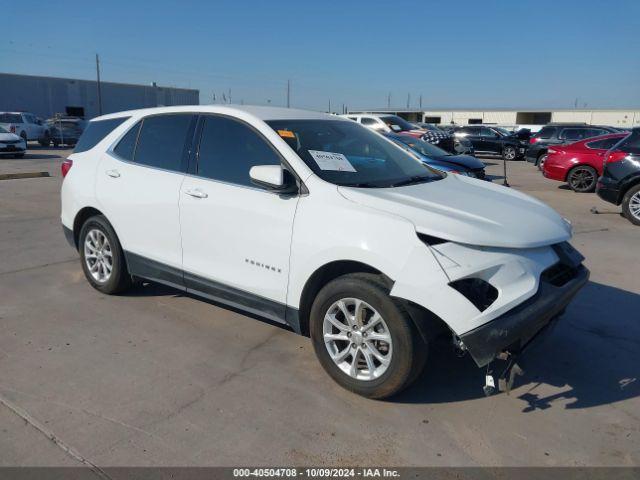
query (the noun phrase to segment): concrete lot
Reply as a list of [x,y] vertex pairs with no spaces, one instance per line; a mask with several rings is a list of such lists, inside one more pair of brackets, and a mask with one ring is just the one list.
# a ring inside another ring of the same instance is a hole
[[[80,456],[97,465],[291,465],[639,465],[640,459],[640,230],[616,214],[620,210],[597,199],[593,194],[579,195],[541,177],[531,164],[510,162],[510,184],[551,204],[575,224],[574,244],[586,257],[593,276],[548,340],[533,347],[523,361],[526,372],[510,395],[482,396],[483,374],[469,358],[458,358],[448,351],[435,352],[418,384],[389,402],[365,400],[341,389],[320,369],[308,340],[280,328],[156,285],[148,285],[116,298],[95,292],[84,279],[76,254],[66,245],[59,223],[59,164],[68,151],[32,150],[25,160],[0,160],[0,173],[46,170],[54,177],[0,181],[0,465],[74,465]],[[488,159],[490,173],[501,174],[501,162]],[[49,439],[53,436],[76,453],[75,458]],[[596,215],[588,212],[593,205],[607,213]]]

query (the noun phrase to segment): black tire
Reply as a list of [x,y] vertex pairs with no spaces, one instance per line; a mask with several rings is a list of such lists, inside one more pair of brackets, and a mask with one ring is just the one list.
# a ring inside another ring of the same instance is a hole
[[548,156],[548,154],[547,153],[543,153],[539,155],[537,160],[536,165],[541,172],[543,169],[544,164]]
[[[629,220],[632,224],[640,226],[640,211],[637,211],[634,207],[640,203],[640,183],[630,188],[625,194],[622,201],[622,208],[624,216]],[[633,207],[631,204],[633,201]],[[636,212],[635,214],[632,212]]]
[[[419,376],[425,364],[428,346],[423,340],[402,303],[390,297],[388,287],[379,275],[359,273],[342,276],[332,281],[322,288],[315,299],[310,312],[310,333],[315,352],[323,368],[342,387],[365,397],[379,399],[391,396],[401,391]],[[362,300],[371,306],[382,316],[390,334],[392,346],[391,359],[386,370],[377,378],[372,380],[359,380],[342,371],[330,356],[324,341],[323,324],[325,315],[334,303],[343,298],[356,298]]]
[[[78,241],[81,263],[85,276],[90,284],[96,289],[105,294],[115,294],[123,292],[131,286],[132,280],[128,271],[123,251],[116,234],[112,227],[106,218],[100,214],[89,218],[82,226]],[[85,257],[85,242],[87,235],[93,230],[99,230],[107,239],[110,246],[112,261],[112,268],[110,276],[104,281],[99,281],[94,278],[91,273]]]
[[50,146],[51,142],[49,132],[45,132],[42,138],[40,140],[39,138],[39,143],[42,147],[46,147]]
[[596,170],[592,167],[585,165],[578,165],[570,170],[567,176],[567,183],[573,191],[580,193],[586,193],[595,191],[598,176]]
[[502,154],[502,158],[506,160],[515,160],[517,156],[517,151],[515,147],[510,145],[508,145],[503,148]]
[[58,140],[54,140],[52,141],[53,145],[54,148],[58,148],[60,145],[60,141]]
[[15,153],[14,158],[19,159],[24,157],[25,155],[25,153],[18,153],[20,154],[16,154]]
[[24,131],[20,133],[20,137],[24,140],[25,144],[25,148],[27,148],[28,144],[28,139],[26,134]]

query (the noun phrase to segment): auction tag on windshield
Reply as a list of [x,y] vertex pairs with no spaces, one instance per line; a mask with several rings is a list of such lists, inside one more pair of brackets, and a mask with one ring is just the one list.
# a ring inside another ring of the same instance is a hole
[[356,172],[353,166],[343,154],[323,151],[308,150],[310,154],[320,168],[322,170],[341,171]]

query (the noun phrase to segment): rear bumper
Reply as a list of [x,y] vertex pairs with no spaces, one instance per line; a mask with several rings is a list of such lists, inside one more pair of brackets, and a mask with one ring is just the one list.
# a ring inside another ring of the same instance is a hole
[[558,165],[552,165],[546,162],[544,168],[542,172],[544,177],[552,180],[561,181],[565,181],[567,172],[567,168],[556,166]]
[[610,203],[616,205],[620,205],[620,193],[619,182],[610,180],[606,177],[599,177],[596,190],[597,195],[603,200]]
[[500,352],[520,353],[529,343],[535,337],[559,316],[577,293],[587,283],[589,276],[589,271],[582,265],[573,268],[572,278],[561,286],[556,286],[549,281],[541,280],[538,291],[534,296],[515,308],[495,319],[475,329],[460,336],[460,338],[479,367],[487,366]]

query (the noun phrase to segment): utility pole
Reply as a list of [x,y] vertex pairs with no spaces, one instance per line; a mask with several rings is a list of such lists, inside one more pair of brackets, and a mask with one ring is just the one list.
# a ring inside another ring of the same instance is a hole
[[290,108],[290,80],[287,80],[287,84],[286,101],[286,107],[289,108]]
[[229,88],[228,91],[228,97],[229,103],[232,103],[231,88]]
[[328,102],[328,113],[331,114],[331,99],[329,99]]
[[98,109],[99,115],[102,115],[102,102],[101,89],[100,70],[99,57],[97,53],[96,54],[96,61],[97,83],[97,91]]
[[410,103],[410,93],[408,93],[407,98],[407,109],[409,109]]
[[389,92],[387,98],[387,108],[390,109],[391,107],[391,92]]
[[421,93],[419,99],[419,105],[421,111],[423,107],[423,98]]

